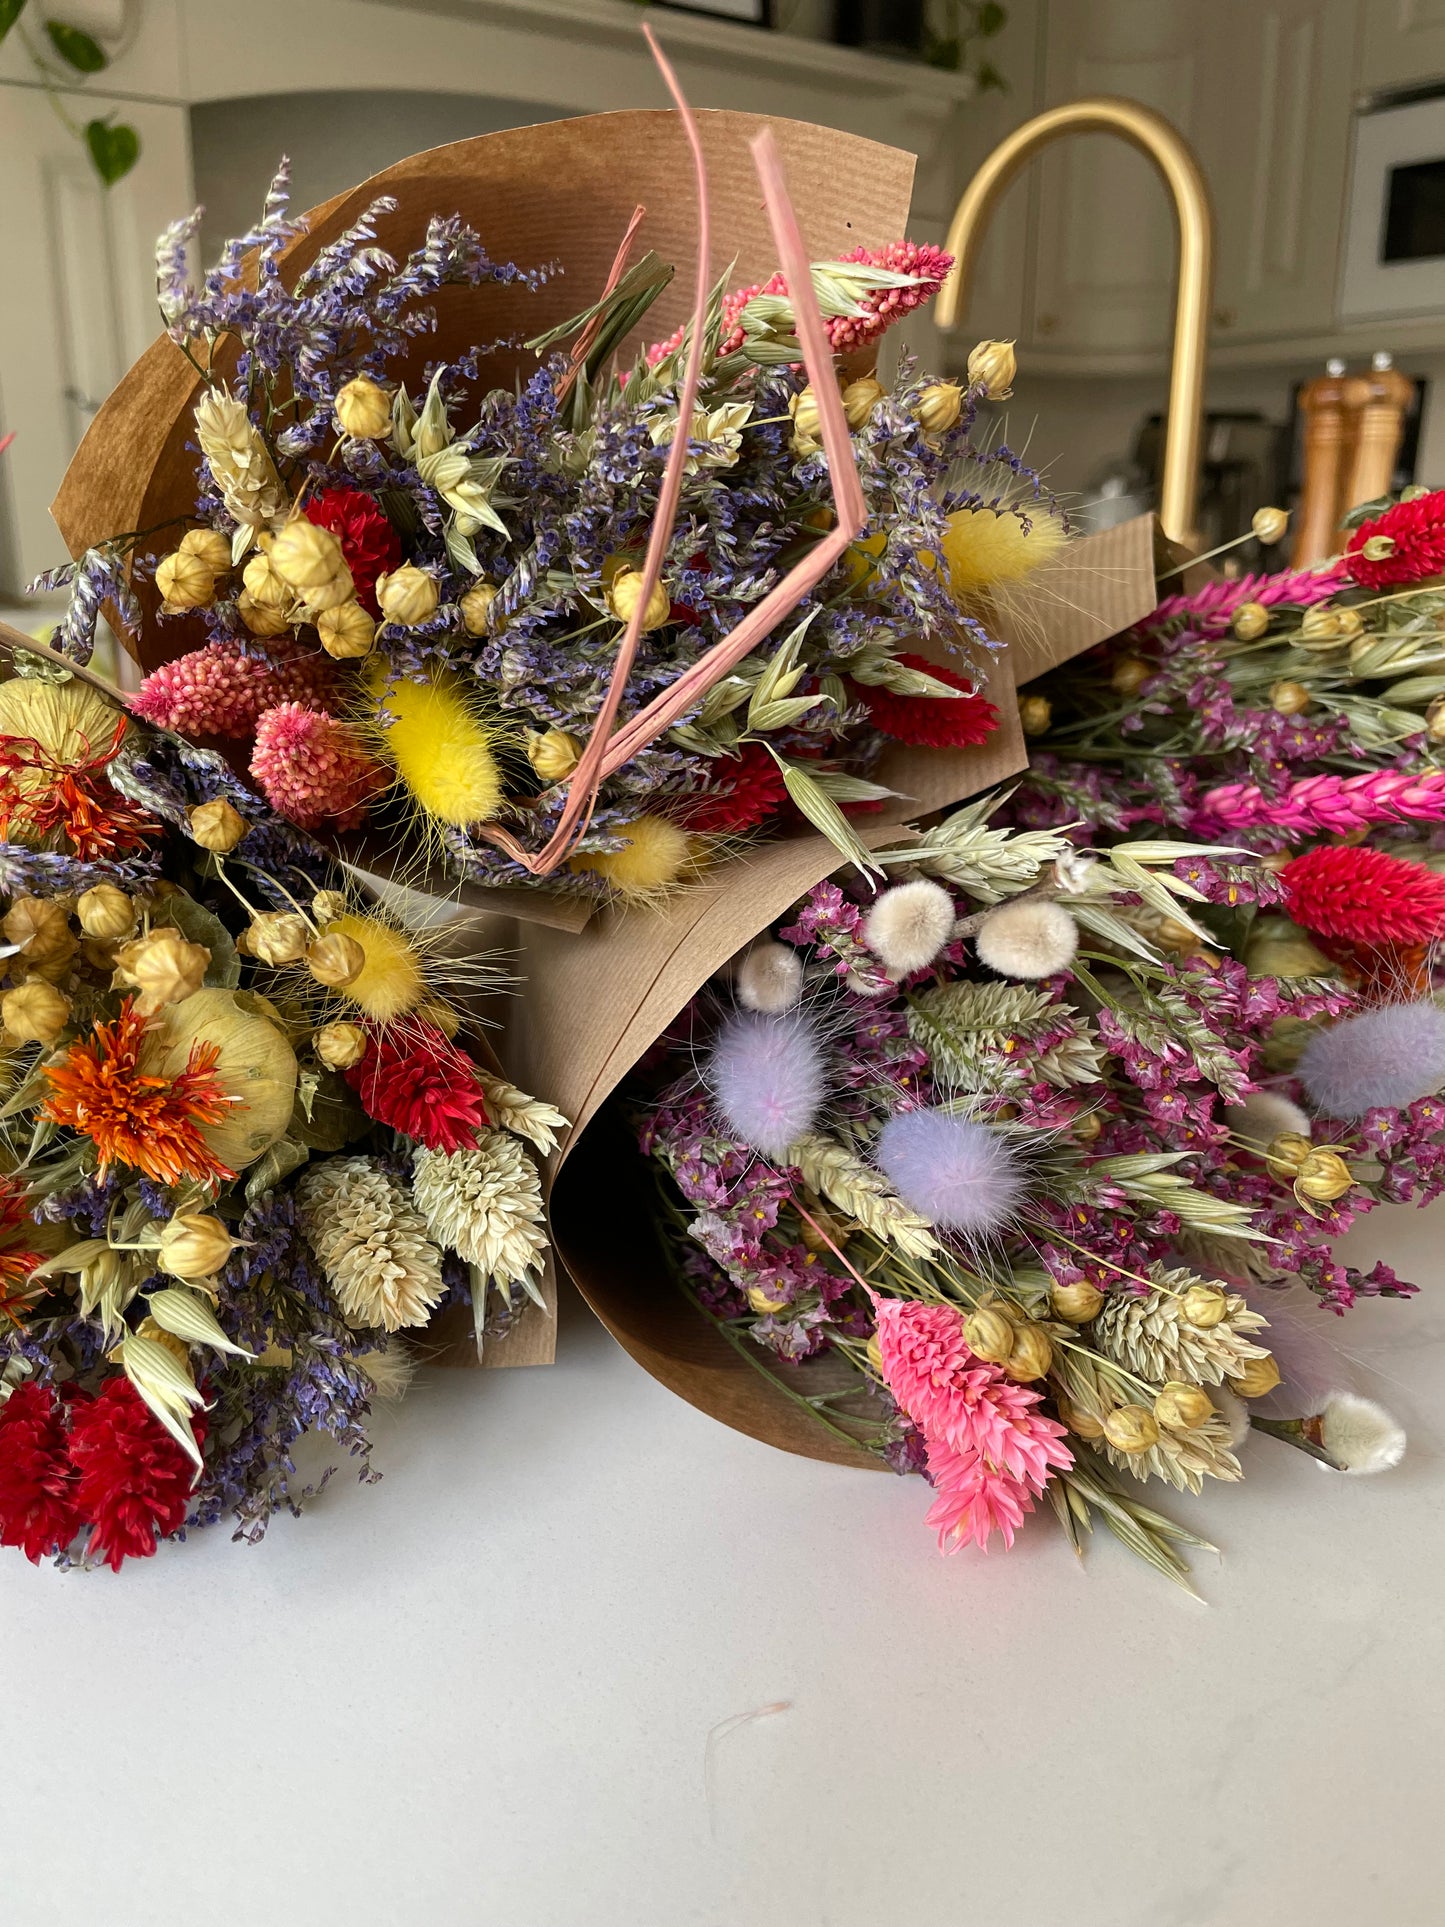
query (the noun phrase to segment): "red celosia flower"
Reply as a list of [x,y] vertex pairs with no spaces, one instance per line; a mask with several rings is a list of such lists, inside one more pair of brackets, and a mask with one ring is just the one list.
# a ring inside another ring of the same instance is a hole
[[922,671],[960,691],[958,698],[908,697],[880,687],[849,684],[851,694],[868,707],[873,725],[883,734],[909,745],[960,748],[982,744],[998,725],[999,713],[995,706],[974,692],[972,678],[913,653],[900,653],[896,659],[907,667]]
[[324,704],[335,695],[336,677],[328,658],[313,651],[269,659],[245,654],[235,642],[218,641],[172,660],[147,676],[130,704],[137,715],[155,725],[192,737],[209,735],[232,739],[251,736],[263,711],[288,700]]
[[[1437,490],[1409,501],[1401,501],[1354,530],[1347,545],[1345,568],[1361,587],[1378,590],[1412,584],[1445,571],[1445,490]],[[1393,545],[1390,553],[1373,560],[1363,553],[1367,543],[1382,537]]]
[[324,711],[295,702],[283,702],[268,710],[258,719],[250,768],[272,806],[302,828],[313,829],[324,823],[337,828],[353,828],[365,818],[367,802],[390,785],[390,776],[361,745],[353,729]]
[[736,761],[719,760],[716,765],[721,785],[711,793],[681,799],[677,813],[691,832],[711,834],[738,832],[755,827],[777,812],[787,800],[786,783],[775,759],[761,743],[744,744]]
[[18,1547],[33,1564],[68,1545],[80,1527],[81,1516],[76,1503],[76,1477],[68,1456],[66,1428],[54,1388],[33,1381],[18,1386],[0,1409],[0,1546]]
[[338,487],[322,491],[304,503],[304,514],[312,523],[330,530],[339,540],[359,601],[374,618],[380,613],[374,589],[379,576],[396,570],[402,559],[401,541],[382,509],[370,496],[352,489]]
[[119,794],[103,774],[121,747],[127,725],[124,717],[118,717],[112,739],[104,749],[81,760],[62,760],[34,738],[0,735],[0,839],[8,838],[16,827],[29,839],[42,840],[62,832],[81,861],[93,861],[133,849],[161,828],[155,820]]
[[343,1074],[369,1117],[398,1131],[434,1151],[449,1153],[473,1146],[477,1131],[488,1123],[485,1098],[472,1061],[429,1022],[414,1018],[370,1033],[366,1056]]
[[[78,1476],[76,1499],[81,1517],[92,1526],[87,1551],[117,1571],[126,1557],[151,1557],[160,1539],[177,1532],[186,1521],[195,1467],[178,1443],[162,1428],[128,1379],[118,1374],[106,1380],[96,1398],[76,1402],[71,1417],[70,1458]],[[205,1416],[196,1413],[190,1423],[199,1448],[205,1442]]]
[[1295,922],[1317,935],[1362,945],[1425,943],[1445,937],[1445,877],[1417,863],[1366,847],[1324,845],[1293,859],[1282,871],[1288,911]]
[[173,1080],[144,1074],[140,1066],[146,1025],[128,998],[114,1024],[97,1024],[90,1035],[71,1043],[62,1062],[43,1069],[51,1090],[40,1115],[90,1138],[97,1148],[101,1176],[113,1162],[127,1165],[160,1184],[174,1184],[187,1177],[206,1183],[236,1175],[217,1158],[198,1127],[222,1122],[233,1101],[214,1071],[220,1047],[213,1044],[194,1044],[184,1071]]

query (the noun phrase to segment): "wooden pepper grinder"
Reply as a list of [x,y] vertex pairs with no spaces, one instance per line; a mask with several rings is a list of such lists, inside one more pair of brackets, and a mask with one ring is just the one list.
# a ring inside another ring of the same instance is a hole
[[1355,415],[1356,424],[1353,456],[1341,512],[1389,493],[1407,415],[1415,396],[1415,383],[1395,369],[1389,352],[1375,353],[1370,373],[1350,378],[1345,383],[1345,406]]
[[1292,568],[1303,568],[1332,552],[1343,506],[1346,483],[1353,466],[1355,417],[1346,404],[1345,362],[1333,357],[1326,364],[1326,373],[1303,386],[1299,404],[1304,417],[1303,483],[1291,556]]

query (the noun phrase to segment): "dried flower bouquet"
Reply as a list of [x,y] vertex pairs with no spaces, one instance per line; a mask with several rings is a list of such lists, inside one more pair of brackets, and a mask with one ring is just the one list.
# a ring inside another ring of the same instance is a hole
[[[1234,849],[1155,840],[1082,850],[1060,829],[997,829],[983,801],[875,858],[888,883],[874,894],[855,876],[819,885],[692,1004],[629,1091],[640,1140],[658,1175],[659,1222],[676,1280],[733,1344],[827,1435],[929,1478],[942,1546],[1006,1541],[1044,1493],[1076,1546],[1095,1515],[1159,1570],[1185,1581],[1184,1547],[1203,1543],[1147,1503],[1147,1480],[1198,1493],[1206,1479],[1238,1480],[1250,1428],[1272,1431],[1326,1463],[1357,1474],[1393,1465],[1405,1444],[1400,1428],[1340,1370],[1321,1382],[1309,1322],[1367,1296],[1412,1293],[1383,1262],[1362,1273],[1336,1256],[1337,1237],[1379,1201],[1434,1198],[1445,1184],[1445,1012],[1422,1005],[1408,1036],[1323,957],[1318,976],[1279,974],[1250,959],[1252,930],[1289,898],[1295,879]],[[1415,866],[1383,855],[1374,888],[1382,907],[1410,901]],[[1168,957],[1156,942],[1163,922],[1195,932],[1191,955]]]

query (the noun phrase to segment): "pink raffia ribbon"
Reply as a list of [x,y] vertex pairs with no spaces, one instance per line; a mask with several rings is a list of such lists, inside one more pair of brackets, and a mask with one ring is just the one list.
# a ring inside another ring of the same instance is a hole
[[1320,775],[1296,781],[1282,796],[1268,797],[1256,785],[1234,784],[1213,789],[1202,796],[1194,827],[1199,833],[1262,828],[1288,833],[1343,835],[1394,821],[1445,822],[1445,769],[1405,772],[1389,770],[1352,776]]
[[710,214],[706,166],[697,124],[675,74],[648,25],[643,32],[679,112],[692,155],[698,199],[698,251],[691,335],[678,402],[677,423],[650,532],[634,613],[625,627],[604,700],[568,785],[566,799],[554,833],[540,852],[530,852],[510,833],[494,825],[481,826],[477,833],[536,876],[558,869],[589,825],[601,783],[666,731],[777,627],[836,563],[867,525],[867,511],[822,317],[812,287],[811,269],[772,134],[766,127],[751,142],[766,209],[792,297],[796,329],[817,404],[837,518],[835,526],[748,615],[741,624],[615,733],[614,728],[639,643],[641,626],[671,540],[683,481],[698,387],[710,285]]

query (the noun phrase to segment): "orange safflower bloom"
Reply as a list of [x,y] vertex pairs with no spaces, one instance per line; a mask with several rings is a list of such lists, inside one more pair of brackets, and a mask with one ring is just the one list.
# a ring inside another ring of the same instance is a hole
[[221,1123],[233,1101],[214,1072],[220,1048],[213,1044],[195,1044],[182,1074],[171,1080],[142,1073],[141,1052],[147,1026],[128,999],[114,1024],[97,1024],[90,1035],[70,1045],[63,1063],[44,1069],[51,1092],[40,1114],[91,1139],[97,1149],[102,1177],[113,1162],[128,1165],[154,1181],[172,1185],[187,1177],[202,1182],[231,1179],[235,1174],[213,1152],[198,1127]]

